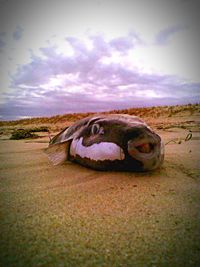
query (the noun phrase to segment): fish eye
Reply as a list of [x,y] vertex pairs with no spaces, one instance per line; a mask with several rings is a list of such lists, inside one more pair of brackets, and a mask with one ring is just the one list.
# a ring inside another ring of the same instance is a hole
[[99,124],[93,124],[91,128],[91,134],[93,134],[94,135],[99,133],[100,128]]
[[91,128],[91,134],[94,135],[98,134],[103,135],[104,133],[104,129],[102,126],[101,128],[99,124],[93,124]]

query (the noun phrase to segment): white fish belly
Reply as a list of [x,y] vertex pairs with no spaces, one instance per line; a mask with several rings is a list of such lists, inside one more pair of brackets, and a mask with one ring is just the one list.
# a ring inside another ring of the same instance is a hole
[[102,142],[98,144],[94,144],[90,146],[87,147],[82,145],[82,141],[83,139],[82,137],[79,139],[73,140],[70,147],[70,155],[75,157],[77,155],[81,157],[82,158],[88,158],[92,160],[98,161],[111,160],[111,161],[118,160],[123,160],[125,157],[124,153],[121,147],[120,147],[114,143],[108,142]]

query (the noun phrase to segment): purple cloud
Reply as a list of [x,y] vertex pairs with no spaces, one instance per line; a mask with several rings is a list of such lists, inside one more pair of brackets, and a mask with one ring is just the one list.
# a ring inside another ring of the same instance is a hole
[[110,41],[110,43],[109,43],[111,47],[120,52],[126,52],[130,49],[135,47],[133,46],[144,43],[139,36],[139,35],[134,32],[130,32],[128,36],[116,38]]
[[[36,56],[33,52],[31,55],[31,62],[25,65],[19,66],[17,72],[12,77],[12,94],[6,93],[4,95],[5,102],[0,109],[0,113],[7,118],[14,118],[14,116],[46,116],[71,112],[101,111],[106,110],[126,108],[136,106],[146,106],[166,104],[178,104],[199,101],[199,95],[200,83],[183,83],[175,77],[170,75],[150,74],[144,73],[127,65],[120,61],[112,61],[112,55],[116,52],[124,56],[128,50],[134,48],[133,40],[129,34],[127,38],[123,37],[114,39],[108,42],[100,35],[92,36],[89,38],[93,45],[89,48],[80,39],[72,37],[66,39],[66,43],[71,46],[74,54],[60,53],[57,46],[48,46],[39,49],[43,56]],[[102,59],[111,58],[107,63]]]
[[158,45],[166,45],[171,37],[177,33],[183,30],[185,30],[185,27],[177,25],[175,26],[169,27],[163,30],[158,33],[155,39],[155,43]]
[[6,44],[5,40],[6,34],[5,32],[0,32],[0,52],[4,51],[2,49]]
[[112,40],[110,43],[111,47],[115,48],[116,50],[121,51],[127,50],[133,47],[133,45],[132,40],[126,38],[120,37],[122,38],[117,38]]
[[17,25],[15,32],[14,31],[13,36],[14,40],[18,41],[19,40],[22,38],[23,32],[24,31],[22,27],[18,26]]

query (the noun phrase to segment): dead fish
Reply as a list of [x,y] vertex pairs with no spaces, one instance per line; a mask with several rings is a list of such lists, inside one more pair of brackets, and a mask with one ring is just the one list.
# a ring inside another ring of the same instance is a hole
[[159,135],[154,132],[146,123],[136,116],[121,114],[97,115],[87,117],[76,122],[71,126],[66,128],[54,137],[50,142],[46,152],[51,162],[55,165],[60,164],[66,161],[70,161],[75,162],[87,167],[98,170],[116,170],[139,171],[145,171],[154,170],[162,165],[164,158],[164,144]]

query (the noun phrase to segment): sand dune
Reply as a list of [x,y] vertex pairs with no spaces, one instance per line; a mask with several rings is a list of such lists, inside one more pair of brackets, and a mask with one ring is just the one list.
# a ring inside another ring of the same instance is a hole
[[[151,172],[144,173],[122,172],[98,172],[70,162],[55,167],[50,164],[43,150],[47,146],[48,138],[47,136],[32,140],[6,140],[5,134],[0,141],[0,181],[1,201],[0,266],[155,266],[200,266],[200,163],[200,141],[199,114],[190,115],[182,113],[182,116],[158,117],[148,121],[159,133],[167,144],[164,164],[161,169]],[[184,141],[188,133],[192,133],[192,138],[188,141]]]

